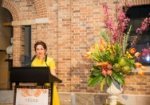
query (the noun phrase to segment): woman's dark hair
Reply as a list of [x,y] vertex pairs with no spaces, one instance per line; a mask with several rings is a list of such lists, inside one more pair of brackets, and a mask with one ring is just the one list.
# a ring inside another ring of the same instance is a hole
[[42,45],[45,50],[47,50],[47,47],[45,42],[41,41],[37,41],[34,45],[34,49],[36,52],[36,48],[38,45]]

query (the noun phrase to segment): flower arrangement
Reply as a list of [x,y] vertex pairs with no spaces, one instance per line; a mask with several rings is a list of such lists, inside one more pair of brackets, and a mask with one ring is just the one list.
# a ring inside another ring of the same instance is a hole
[[[109,14],[108,10],[108,6],[105,4],[103,5],[105,16],[106,14],[104,22],[106,27],[106,30],[102,32],[101,31],[99,42],[98,42],[93,46],[92,46],[90,50],[87,54],[88,58],[95,62],[94,63],[92,67],[90,76],[88,82],[89,85],[91,86],[100,85],[102,91],[105,85],[110,86],[113,81],[115,81],[122,86],[125,82],[125,79],[126,75],[132,72],[132,70],[138,68],[140,74],[141,73],[142,75],[142,69],[143,71],[144,67],[141,63],[137,62],[136,61],[136,57],[137,59],[140,55],[140,53],[135,51],[137,50],[134,48],[129,48],[127,49],[129,35],[131,30],[131,26],[129,27],[128,27],[129,19],[130,18],[127,18],[124,11],[117,6],[116,7],[115,19],[113,21]],[[128,31],[126,31],[127,29],[128,28]]]

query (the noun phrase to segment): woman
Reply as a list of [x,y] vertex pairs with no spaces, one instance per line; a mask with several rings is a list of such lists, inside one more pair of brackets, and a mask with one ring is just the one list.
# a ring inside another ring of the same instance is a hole
[[[47,53],[47,48],[46,44],[42,41],[39,41],[35,43],[34,48],[35,52],[35,56],[33,60],[32,61],[31,66],[48,66],[50,69],[51,74],[55,76],[56,76],[55,69],[56,69],[54,60],[52,58],[48,57],[47,56],[46,51]],[[60,105],[60,103],[58,93],[56,87],[56,85],[54,85],[53,90],[53,105]]]

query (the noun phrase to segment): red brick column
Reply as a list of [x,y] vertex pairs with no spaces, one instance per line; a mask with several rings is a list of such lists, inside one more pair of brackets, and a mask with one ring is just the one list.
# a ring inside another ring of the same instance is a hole
[[22,35],[21,37],[22,33],[21,26],[14,26],[13,29],[13,36],[14,34],[13,39],[13,66],[21,66],[21,62],[20,61],[22,53],[22,52],[21,48],[22,50],[21,45],[21,39]]

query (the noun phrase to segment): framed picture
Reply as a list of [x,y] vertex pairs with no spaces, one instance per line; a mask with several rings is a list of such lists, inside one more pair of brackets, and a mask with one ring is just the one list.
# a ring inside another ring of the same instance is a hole
[[48,105],[49,101],[48,102],[49,98],[49,89],[39,88],[17,88],[16,90],[16,94],[15,105]]

